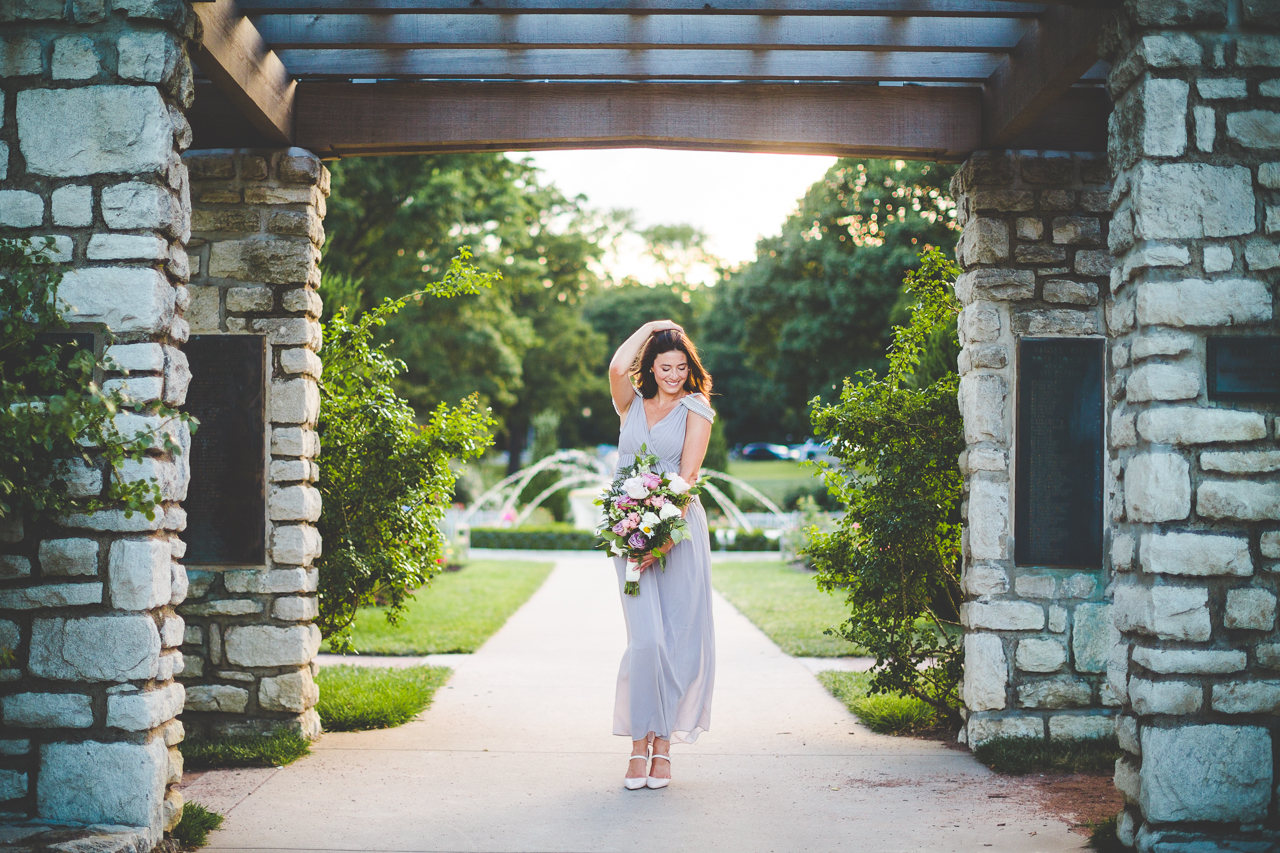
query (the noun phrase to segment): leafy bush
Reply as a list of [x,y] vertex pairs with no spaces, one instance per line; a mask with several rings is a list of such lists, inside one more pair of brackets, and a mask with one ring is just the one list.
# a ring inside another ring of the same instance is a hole
[[170,834],[180,847],[186,850],[193,850],[203,846],[208,842],[208,833],[219,828],[223,822],[224,816],[210,810],[196,802],[189,801],[184,803],[180,821]]
[[860,721],[874,732],[895,735],[908,734],[929,728],[937,722],[939,713],[932,705],[912,696],[905,696],[899,693],[885,693],[869,694],[870,676],[866,673],[835,671],[825,671],[818,674],[818,679],[837,699],[841,700]]
[[824,468],[828,489],[848,507],[835,532],[815,534],[805,553],[818,571],[819,587],[844,591],[851,615],[837,632],[876,658],[869,689],[873,693],[902,693],[930,704],[952,724],[959,724],[958,684],[963,669],[958,616],[960,539],[959,508],[962,480],[955,461],[963,446],[962,425],[956,401],[958,377],[952,372],[919,389],[905,386],[935,328],[946,327],[953,336],[958,308],[951,283],[959,271],[937,248],[922,252],[920,270],[907,273],[905,291],[916,299],[908,326],[895,328],[889,354],[890,367],[885,379],[863,371],[856,382],[846,380],[839,402],[829,405],[813,400],[812,420],[817,434],[830,436],[832,452],[842,466]]
[[359,666],[334,666],[321,668],[317,681],[320,688],[320,700],[316,707],[325,731],[358,731],[399,726],[414,718],[431,703],[435,691],[446,682],[453,671],[446,667],[383,668]]
[[1086,821],[1085,826],[1090,830],[1090,839],[1087,845],[1089,849],[1100,851],[1100,853],[1127,853],[1130,849],[1121,842],[1117,833],[1118,816],[1113,816],[1099,822]]
[[286,765],[310,753],[310,741],[293,730],[281,728],[267,735],[249,734],[213,739],[192,738],[183,741],[179,746],[186,769],[195,770],[241,767],[272,767]]
[[[63,315],[67,307],[56,294],[64,272],[49,259],[50,240],[38,249],[25,239],[0,238],[0,520],[30,517],[34,520],[113,506],[122,508],[127,517],[138,511],[151,520],[162,495],[155,479],[126,479],[120,475],[125,461],[141,461],[149,450],[179,453],[175,423],[195,421],[160,404],[148,404],[149,425],[122,434],[117,417],[129,403],[120,391],[105,392],[94,380],[95,372],[119,367],[56,336],[70,329]],[[91,496],[72,496],[66,484],[73,469],[82,466],[99,470],[105,465],[110,471],[105,492]],[[97,331],[111,344],[110,332],[101,326]]]
[[779,551],[780,547],[780,539],[768,537],[764,530],[756,530],[748,531],[736,529],[731,542],[727,536],[723,540],[713,532],[711,543],[712,550],[748,552]]
[[972,751],[976,759],[996,772],[1012,775],[1023,775],[1035,772],[1055,771],[1071,773],[1080,772],[1110,772],[1121,754],[1117,739],[1113,737],[1049,740],[1032,737],[997,737],[982,744]]
[[[321,387],[320,435],[324,451],[319,461],[323,509],[319,524],[326,550],[319,564],[319,624],[332,649],[350,650],[350,627],[358,609],[377,600],[388,605],[385,615],[393,624],[404,609],[406,599],[440,570],[446,541],[438,525],[450,503],[455,477],[450,460],[478,457],[491,442],[492,419],[475,394],[453,408],[441,403],[423,425],[416,422],[416,412],[392,387],[393,380],[406,369],[404,363],[386,354],[387,344],[374,344],[372,335],[418,293],[388,301],[354,320],[344,309],[334,313],[325,327],[325,372]],[[491,283],[495,275],[479,273],[468,261],[470,254],[463,250],[442,280],[426,293],[442,298],[472,292]]]
[[518,550],[589,550],[595,548],[601,540],[592,532],[564,529],[559,526],[525,527],[513,529],[487,528],[472,528],[470,536],[471,548],[513,549]]

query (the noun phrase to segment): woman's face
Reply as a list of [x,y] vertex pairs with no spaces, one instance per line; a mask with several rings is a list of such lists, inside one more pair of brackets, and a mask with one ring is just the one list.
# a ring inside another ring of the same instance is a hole
[[689,374],[688,360],[684,353],[679,350],[674,350],[659,354],[655,359],[653,369],[659,388],[670,394],[678,394],[684,386]]

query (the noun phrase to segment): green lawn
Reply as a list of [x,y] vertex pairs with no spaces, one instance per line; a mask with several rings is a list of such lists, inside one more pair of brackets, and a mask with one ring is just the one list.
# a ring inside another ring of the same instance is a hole
[[446,667],[422,667],[390,668],[355,666],[329,666],[321,669],[316,681],[320,688],[320,700],[316,708],[325,731],[358,731],[399,726],[414,718],[430,704],[437,689],[445,683],[453,671]]
[[399,624],[391,625],[386,621],[383,608],[367,608],[358,615],[353,632],[354,646],[363,654],[408,655],[473,652],[507,620],[542,584],[553,566],[548,562],[493,561],[471,561],[461,571],[441,573],[411,601]]
[[[779,460],[758,461],[738,460],[731,460],[727,473],[747,482],[781,506],[788,497],[800,489],[810,490],[821,485],[821,481],[814,476],[817,469],[797,461]],[[746,495],[738,495],[740,502],[749,501]]]
[[928,728],[934,724],[938,714],[929,704],[917,698],[900,694],[867,694],[871,674],[862,672],[825,671],[818,674],[818,680],[864,724],[873,731],[884,734],[910,734]]
[[813,574],[791,568],[782,562],[716,563],[712,569],[713,584],[727,599],[787,653],[795,656],[836,657],[860,654],[861,650],[841,638],[823,635],[825,630],[842,622],[847,617],[842,598],[819,591],[816,587]]

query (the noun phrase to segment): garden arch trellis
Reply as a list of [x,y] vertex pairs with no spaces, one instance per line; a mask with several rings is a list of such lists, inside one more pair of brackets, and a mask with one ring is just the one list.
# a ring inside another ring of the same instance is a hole
[[[142,402],[184,397],[186,336],[256,334],[265,339],[264,560],[216,572],[181,564],[187,474],[178,460],[158,454],[147,464],[166,479],[166,512],[146,524],[105,512],[41,533],[13,525],[0,532],[0,643],[15,653],[0,695],[6,727],[18,733],[0,754],[0,787],[11,809],[48,819],[136,826],[150,845],[177,811],[172,753],[184,698],[193,727],[312,726],[317,496],[312,487],[319,340],[317,282],[327,176],[320,159],[385,153],[634,146],[966,160],[954,187],[961,212],[962,402],[966,436],[966,734],[972,742],[1005,732],[1057,736],[1095,732],[1115,715],[1125,755],[1115,777],[1129,801],[1120,834],[1143,845],[1236,835],[1264,844],[1278,814],[1271,761],[1277,707],[1274,561],[1280,560],[1280,486],[1272,462],[1275,403],[1209,400],[1205,338],[1273,333],[1280,219],[1280,15],[1273,0],[1023,3],[1000,0],[380,0],[114,0],[98,3],[22,0],[1,9],[0,226],[8,233],[55,236],[76,323],[106,322],[120,337]],[[1106,339],[1105,558],[1088,572],[1021,565],[1013,558],[1019,342],[1036,336]]]

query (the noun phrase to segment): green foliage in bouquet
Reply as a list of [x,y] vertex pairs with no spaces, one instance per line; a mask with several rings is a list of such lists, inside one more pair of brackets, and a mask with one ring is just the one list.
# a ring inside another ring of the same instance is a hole
[[[375,602],[387,604],[387,620],[395,624],[412,592],[429,582],[441,567],[445,538],[437,526],[450,502],[456,478],[449,461],[477,457],[492,443],[490,414],[473,394],[453,408],[441,402],[423,425],[417,423],[415,410],[393,390],[392,383],[405,369],[404,363],[387,355],[387,344],[374,344],[373,334],[419,293],[387,301],[353,320],[341,309],[325,324],[325,365],[319,425],[323,453],[319,461],[323,507],[319,525],[326,551],[319,565],[319,627],[333,650],[352,651],[350,629],[358,608]],[[487,287],[497,275],[482,273],[468,263],[471,255],[464,248],[451,266],[443,281],[423,293],[445,298]]]
[[887,375],[881,379],[869,371],[859,373],[857,382],[846,380],[840,399],[829,406],[813,401],[812,420],[816,433],[831,437],[832,453],[842,465],[824,469],[828,488],[848,509],[836,531],[816,534],[804,552],[818,571],[819,587],[844,592],[851,615],[837,633],[877,658],[869,690],[873,693],[901,693],[925,701],[951,722],[958,722],[958,685],[962,671],[962,648],[958,623],[961,477],[955,460],[963,447],[962,424],[956,401],[958,377],[951,372],[920,388],[909,387],[905,380],[913,373],[932,334],[943,328],[953,337],[958,310],[952,283],[960,271],[935,248],[921,254],[921,268],[906,275],[906,290],[915,300],[909,325],[895,328]]
[[[141,461],[149,450],[180,453],[178,422],[196,423],[161,404],[148,404],[145,418],[121,418],[130,403],[119,390],[104,392],[94,377],[117,366],[63,340],[47,336],[70,330],[64,315],[66,308],[56,293],[64,272],[49,258],[52,240],[37,248],[25,239],[0,238],[0,520],[27,518],[36,521],[75,512],[91,512],[108,506],[122,509],[127,517],[138,511],[151,520],[162,497],[156,480],[122,477],[124,463]],[[77,494],[68,489],[68,482],[80,467],[108,471],[105,490],[93,495]],[[121,424],[131,421],[134,425],[122,433]],[[110,332],[98,329],[110,344]]]

